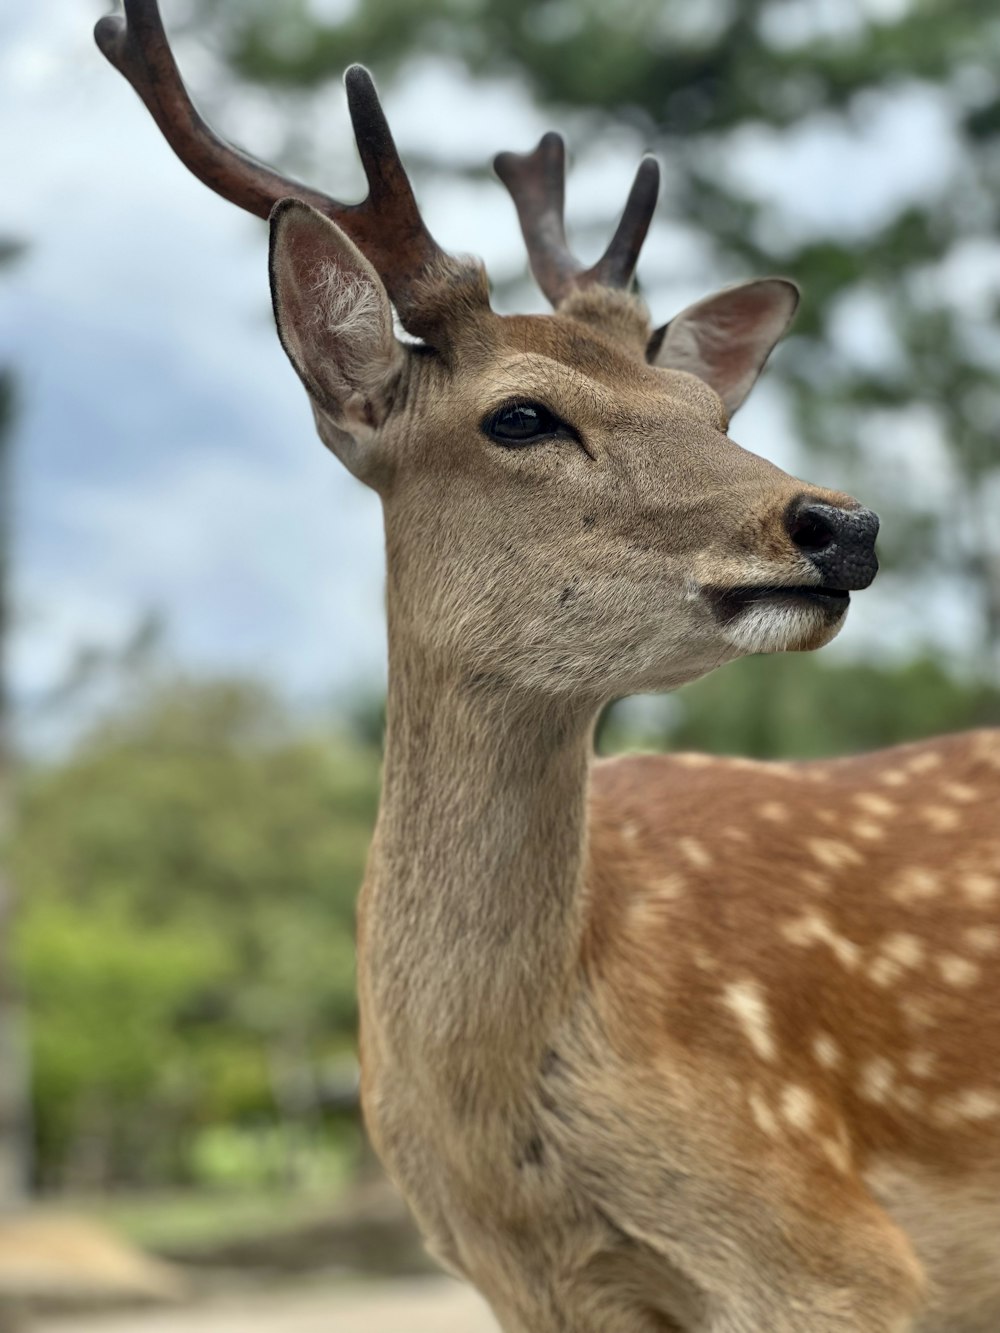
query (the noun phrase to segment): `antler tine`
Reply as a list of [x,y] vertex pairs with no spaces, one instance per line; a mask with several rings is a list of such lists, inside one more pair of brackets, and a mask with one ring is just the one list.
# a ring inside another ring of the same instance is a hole
[[398,156],[370,75],[361,65],[352,67],[345,77],[352,121],[371,193],[360,204],[346,205],[266,166],[219,138],[196,111],[173,58],[156,0],[125,0],[125,18],[110,15],[98,21],[94,35],[101,52],[128,80],[147,107],[171,148],[196,177],[227,200],[264,219],[279,199],[293,197],[311,205],[342,226],[376,267],[404,319],[408,290],[413,281],[443,254],[422,223],[406,173]]
[[602,258],[585,270],[567,247],[564,220],[565,148],[561,136],[549,131],[531,154],[500,153],[494,161],[495,171],[513,198],[527,247],[531,268],[544,294],[555,307],[574,290],[595,284],[626,290],[631,284],[640,250],[655,209],[659,188],[659,167],[655,159],[647,156],[640,164],[618,227]]
[[266,219],[277,199],[294,196],[323,211],[341,207],[334,200],[268,168],[220,139],[198,114],[182,80],[168,42],[156,0],[125,0],[126,17],[104,16],[95,27],[96,43],[109,62],[122,73],[139,95],[175,154],[203,183],[235,205]]
[[574,288],[582,267],[567,247],[564,225],[565,150],[563,138],[555,132],[545,133],[534,150],[527,154],[504,152],[494,158],[494,170],[509,192],[515,205],[528,252],[530,266],[540,288],[553,306],[557,306]]
[[394,300],[399,304],[394,288],[400,293],[444,255],[424,225],[408,177],[397,150],[370,74],[362,65],[353,65],[345,72],[345,84],[352,124],[358,149],[369,186],[369,194],[361,204],[351,206],[337,205],[340,214],[337,219],[376,265]]
[[622,215],[613,237],[601,258],[579,278],[581,284],[588,282],[626,290],[632,282],[641,249],[646,237],[657,203],[660,184],[660,169],[656,158],[647,155],[640,163]]

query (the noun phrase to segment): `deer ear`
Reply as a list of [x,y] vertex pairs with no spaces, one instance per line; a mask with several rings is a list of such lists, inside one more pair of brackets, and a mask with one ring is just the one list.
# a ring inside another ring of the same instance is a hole
[[655,365],[690,372],[708,383],[719,395],[731,416],[747,397],[774,346],[787,330],[799,302],[799,291],[793,282],[772,277],[731,287],[691,305],[653,335],[647,357]]
[[402,368],[405,353],[394,336],[390,301],[374,268],[339,227],[314,208],[294,199],[283,199],[271,210],[270,277],[272,300],[279,340],[311,397],[321,436],[354,474],[362,476],[368,469],[372,438],[388,414],[391,389]]

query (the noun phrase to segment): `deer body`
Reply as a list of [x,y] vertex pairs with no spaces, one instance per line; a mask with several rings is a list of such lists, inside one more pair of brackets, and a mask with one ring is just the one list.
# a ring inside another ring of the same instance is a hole
[[[599,766],[594,831],[615,867],[594,895],[590,960],[604,1028],[633,1070],[663,1067],[664,1055],[681,1074],[679,1087],[701,1092],[677,1117],[697,1133],[689,1159],[702,1164],[728,1143],[718,1176],[729,1183],[746,1177],[752,1235],[766,1253],[775,1252],[767,1221],[796,1239],[798,1273],[809,1269],[830,1294],[829,1328],[918,1328],[925,1333],[984,1333],[1000,1320],[1000,1247],[997,1236],[1000,1034],[987,1021],[995,1000],[996,892],[1000,891],[1000,833],[994,817],[1000,777],[1000,734],[983,732],[847,760],[791,766],[703,760],[701,756],[627,760]],[[787,1326],[824,1329],[817,1297]],[[763,1305],[746,1327],[785,1327]],[[652,867],[670,858],[675,874],[657,886]],[[762,1256],[758,1272],[778,1288],[782,1278]]]
[[[519,828],[537,827],[536,870],[499,876],[491,869],[511,846],[495,787],[495,751],[483,754],[481,809],[462,804],[480,828],[479,865],[452,882],[436,865],[418,907],[400,889],[379,832],[362,906],[365,1110],[380,1150],[399,1178],[442,1261],[479,1284],[514,1330],[920,1329],[922,1333],[987,1333],[999,1324],[1000,1034],[983,1021],[995,993],[1000,846],[994,808],[1000,779],[1000,733],[982,732],[854,759],[794,765],[651,755],[600,762],[590,769],[589,836],[567,849],[561,837],[584,796],[587,737],[548,772],[529,749],[515,782]],[[426,809],[399,850],[403,865],[417,858]],[[497,812],[496,842],[481,830]]]
[[[216,138],[194,111],[170,55],[154,0],[126,0],[127,24],[103,19],[97,40],[142,96],[176,153],[219,194],[271,221],[271,287],[279,338],[308,392],[321,440],[384,503],[390,666],[384,791],[358,918],[363,1105],[373,1140],[441,1260],[483,1290],[506,1333],[990,1333],[1000,1325],[997,1169],[1000,1165],[1000,1051],[974,1003],[988,1001],[1000,939],[990,916],[1000,884],[1000,836],[993,825],[1000,745],[989,733],[829,764],[767,766],[691,756],[591,762],[593,722],[609,698],[678,686],[742,654],[819,648],[840,630],[851,593],[874,578],[876,518],[850,497],[808,486],[736,446],[727,426],[794,312],[797,292],[781,278],[750,282],[698,302],[656,331],[629,284],[656,198],[656,165],[643,162],[608,251],[585,271],[564,245],[562,141],[549,134],[530,155],[501,154],[496,169],[514,197],[535,275],[556,309],[550,317],[498,317],[479,265],[444,255],[424,228],[368,74],[348,71],[348,99],[371,194],[347,206],[265,169]],[[397,340],[391,307],[419,342]]]

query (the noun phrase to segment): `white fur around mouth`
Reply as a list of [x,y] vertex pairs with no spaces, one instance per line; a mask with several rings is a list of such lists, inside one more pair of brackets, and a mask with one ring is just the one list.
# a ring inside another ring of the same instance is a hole
[[777,588],[754,590],[745,597],[735,599],[727,597],[716,608],[727,638],[742,654],[778,652],[816,646],[831,639],[840,629],[850,602],[849,595],[838,590],[796,588]]

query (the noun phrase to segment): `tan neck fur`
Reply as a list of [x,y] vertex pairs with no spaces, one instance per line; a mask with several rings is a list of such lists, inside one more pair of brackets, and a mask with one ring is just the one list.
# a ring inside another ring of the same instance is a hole
[[537,1066],[542,1043],[567,999],[578,953],[591,716],[545,700],[515,700],[495,685],[470,684],[408,640],[391,639],[387,745],[382,800],[365,893],[366,968],[387,1038],[402,1060],[415,1062],[464,1094],[490,1093]]

